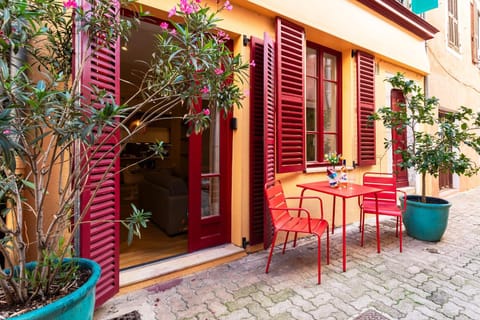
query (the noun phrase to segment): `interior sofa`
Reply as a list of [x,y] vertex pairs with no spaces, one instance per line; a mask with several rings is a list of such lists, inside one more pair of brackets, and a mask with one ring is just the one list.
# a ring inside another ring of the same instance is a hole
[[175,176],[168,170],[160,171],[145,171],[144,178],[140,183],[139,190],[139,204],[141,208],[152,213],[151,220],[163,230],[167,235],[172,236],[183,232],[187,230],[188,220],[187,214],[188,208],[188,190],[186,182],[182,178]]

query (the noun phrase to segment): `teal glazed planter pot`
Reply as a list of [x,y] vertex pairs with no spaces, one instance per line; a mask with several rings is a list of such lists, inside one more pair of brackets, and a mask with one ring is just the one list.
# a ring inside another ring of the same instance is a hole
[[75,291],[61,298],[54,302],[43,307],[18,316],[13,317],[8,319],[15,320],[89,320],[93,319],[95,300],[95,288],[101,274],[101,268],[95,261],[82,258],[74,258],[78,262],[81,268],[86,268],[92,270],[92,273],[88,281]]
[[403,216],[403,222],[405,226],[407,234],[412,237],[421,240],[433,242],[440,241],[447,227],[449,214],[449,210],[451,206],[450,202],[441,198],[427,197],[427,203],[421,203],[421,196],[415,195],[407,195],[407,208]]

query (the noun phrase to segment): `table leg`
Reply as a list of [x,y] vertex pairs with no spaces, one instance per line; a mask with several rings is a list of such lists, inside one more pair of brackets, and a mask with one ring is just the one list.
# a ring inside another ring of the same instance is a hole
[[342,243],[343,249],[342,247],[343,253],[343,270],[345,273],[346,269],[346,198],[343,198],[342,209],[343,222],[342,231]]
[[336,197],[334,194],[333,199],[333,205],[332,218],[332,222],[331,233],[334,234],[335,224],[335,215],[336,201]]

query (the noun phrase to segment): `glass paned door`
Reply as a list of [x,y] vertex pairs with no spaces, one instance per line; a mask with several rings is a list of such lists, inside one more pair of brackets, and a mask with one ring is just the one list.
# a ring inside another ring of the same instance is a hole
[[232,133],[228,126],[230,118],[217,114],[212,118],[209,128],[199,135],[193,133],[189,139],[189,240],[188,246],[190,252],[205,248],[223,244],[230,241],[230,222],[231,174],[229,170],[231,166],[231,145]]
[[211,125],[202,135],[202,162],[201,185],[202,190],[201,203],[201,217],[203,218],[217,216],[220,214],[220,133],[219,116],[212,120]]

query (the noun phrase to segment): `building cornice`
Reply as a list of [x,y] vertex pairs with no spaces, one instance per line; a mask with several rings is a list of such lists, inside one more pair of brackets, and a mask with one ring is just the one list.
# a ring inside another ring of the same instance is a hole
[[425,40],[432,39],[439,30],[423,19],[409,10],[396,0],[356,0],[359,2],[383,16]]

